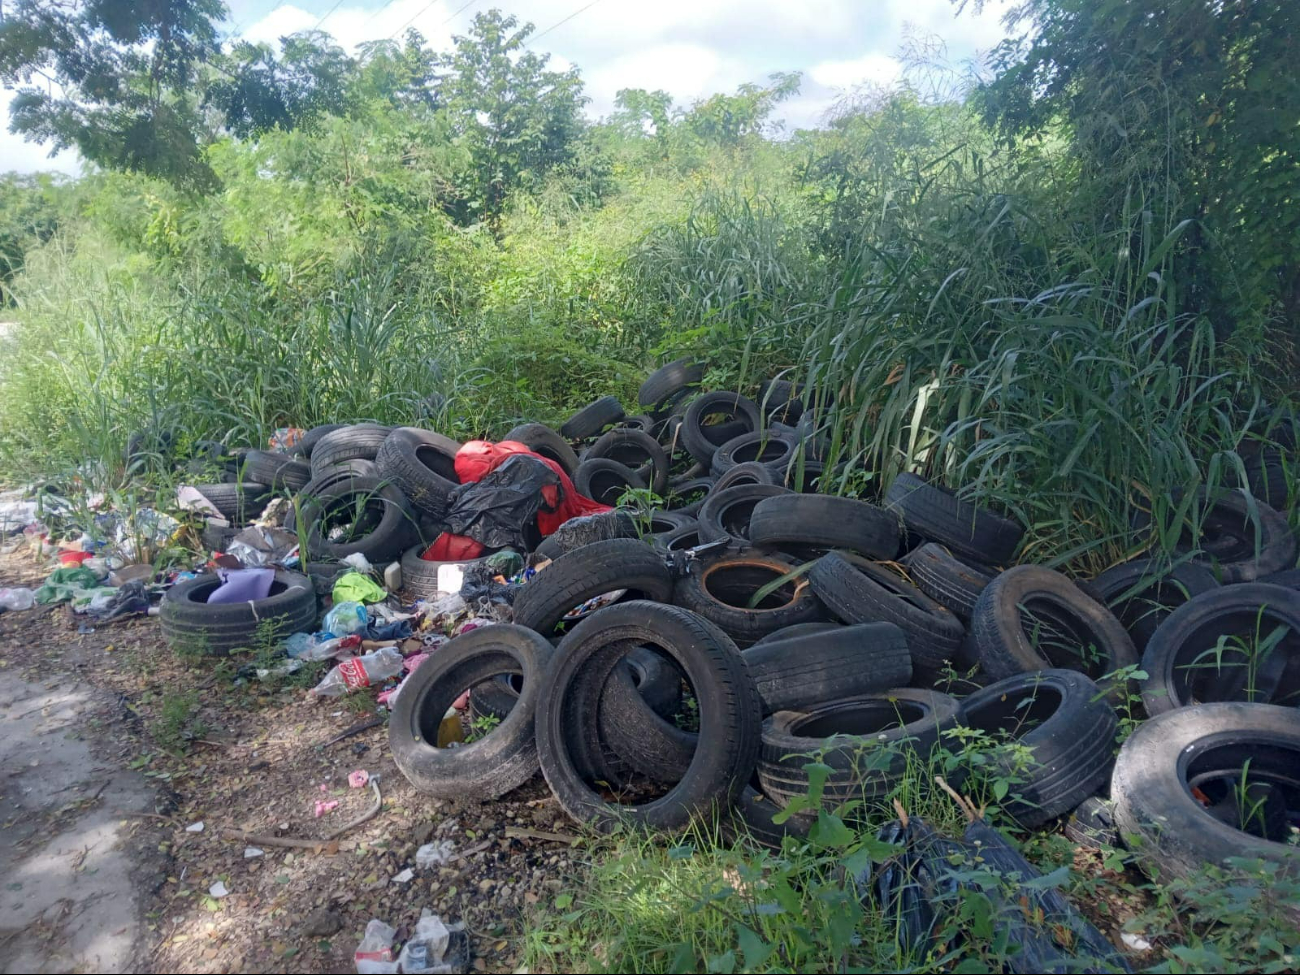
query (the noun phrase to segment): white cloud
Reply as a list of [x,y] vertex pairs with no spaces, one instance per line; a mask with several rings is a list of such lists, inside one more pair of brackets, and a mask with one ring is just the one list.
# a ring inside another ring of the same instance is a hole
[[[816,124],[842,92],[862,83],[887,83],[898,78],[901,63],[897,58],[907,27],[943,38],[953,63],[994,46],[1004,36],[999,18],[1014,0],[989,0],[982,15],[969,10],[959,16],[950,0],[661,0],[603,0],[563,21],[582,7],[579,0],[476,0],[462,11],[463,0],[345,0],[325,18],[322,28],[349,50],[366,41],[402,35],[409,21],[435,48],[449,49],[453,35],[465,33],[476,13],[496,6],[536,25],[536,50],[552,52],[556,69],[579,66],[591,102],[586,110],[593,118],[610,112],[617,90],[629,87],[664,88],[683,104],[747,81],[762,83],[772,71],[804,71],[802,92],[777,110],[791,128]],[[283,35],[314,28],[333,0],[295,0],[276,6],[274,0],[232,0],[232,22],[248,40],[275,43]],[[10,135],[0,133],[0,168],[49,168],[39,150]],[[74,161],[59,160],[58,168],[75,169]]]
[[22,136],[8,132],[9,105],[16,93],[11,90],[0,89],[0,173],[11,171],[25,172],[42,171],[55,171],[79,176],[81,169],[81,160],[76,150],[64,150],[51,158],[47,147],[24,140]]

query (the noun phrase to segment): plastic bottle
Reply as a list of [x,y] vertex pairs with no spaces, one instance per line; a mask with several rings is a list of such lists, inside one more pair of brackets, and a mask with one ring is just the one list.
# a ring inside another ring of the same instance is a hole
[[18,611],[30,609],[35,603],[35,595],[33,589],[21,587],[13,588],[0,588],[0,609]]
[[324,697],[339,696],[401,674],[403,670],[403,656],[395,647],[383,647],[362,656],[342,661],[338,666],[331,670],[313,690],[313,694]]
[[359,975],[380,975],[380,973],[396,973],[398,969],[397,962],[393,956],[392,946],[397,930],[380,920],[372,919],[367,925],[364,936],[354,954],[354,962]]
[[344,636],[365,631],[367,626],[368,618],[365,607],[359,602],[348,601],[335,604],[325,616],[322,622],[323,630],[335,636]]
[[450,933],[447,927],[437,915],[425,915],[418,919],[414,932],[402,949],[398,959],[399,971],[413,975],[448,970],[442,963],[449,944]]

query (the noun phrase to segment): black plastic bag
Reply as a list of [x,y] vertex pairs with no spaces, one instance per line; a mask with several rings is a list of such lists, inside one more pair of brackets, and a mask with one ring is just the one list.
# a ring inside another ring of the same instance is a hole
[[525,530],[535,526],[537,512],[544,506],[542,490],[549,485],[561,490],[559,476],[539,459],[521,454],[509,459],[479,481],[460,486],[453,492],[446,519],[446,530],[451,533],[471,537],[490,549],[511,548],[528,551]]

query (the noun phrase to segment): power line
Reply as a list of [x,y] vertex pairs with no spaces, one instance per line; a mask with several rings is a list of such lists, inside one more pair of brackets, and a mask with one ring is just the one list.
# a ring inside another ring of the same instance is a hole
[[[234,25],[231,30],[232,37],[232,41],[239,39],[241,30],[249,18],[246,17]],[[268,17],[285,4],[288,0],[279,0],[264,16],[263,14],[261,20]]]
[[[440,0],[430,0],[432,1],[422,8],[405,23],[390,35],[390,40],[394,38],[439,1]],[[437,25],[439,28],[447,24],[470,6],[480,1],[478,0],[468,0],[465,3]]]
[[337,0],[334,4],[317,22],[314,29],[319,29],[325,20],[336,11],[343,1],[344,0]]
[[369,18],[364,22],[368,24],[375,20],[383,10],[387,9],[395,0],[386,0],[383,4],[373,12]]
[[601,0],[592,0],[589,3],[570,14],[540,33],[534,36],[525,46],[530,46],[542,37],[566,23],[597,4]]

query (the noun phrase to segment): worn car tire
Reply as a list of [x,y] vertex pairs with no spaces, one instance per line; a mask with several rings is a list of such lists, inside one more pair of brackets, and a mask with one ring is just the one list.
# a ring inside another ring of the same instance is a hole
[[559,557],[522,587],[516,596],[513,606],[515,622],[550,637],[568,612],[593,597],[625,588],[630,599],[667,602],[672,590],[672,580],[663,555],[636,538],[617,538],[592,543],[573,550]]
[[263,599],[229,604],[208,605],[206,599],[222,582],[217,575],[207,573],[176,583],[164,594],[159,613],[163,635],[170,646],[177,650],[223,656],[238,648],[251,648],[256,642],[286,638],[293,633],[314,631],[318,622],[317,597],[310,580],[300,573],[277,569],[269,596]]
[[[1142,656],[1142,670],[1148,675],[1141,683],[1142,703],[1151,717],[1190,704],[1218,701],[1245,701],[1300,707],[1300,591],[1264,583],[1247,583],[1215,589],[1198,596],[1171,613],[1153,634]],[[1270,635],[1279,628],[1284,632],[1279,640],[1269,643]],[[1267,653],[1251,653],[1263,644],[1268,644]]]
[[819,761],[831,767],[822,796],[832,804],[858,799],[886,798],[906,772],[910,760],[926,761],[944,731],[956,725],[958,705],[955,699],[933,691],[899,687],[889,691],[832,701],[804,711],[781,711],[765,719],[757,773],[765,794],[782,806],[796,796],[806,795],[809,788],[808,755],[816,752]]
[[569,443],[556,431],[543,423],[530,422],[516,426],[505,435],[504,440],[522,443],[535,453],[558,463],[568,476],[572,478],[579,464],[578,456]]
[[[999,806],[1025,829],[1036,828],[1075,808],[1082,800],[1097,793],[1105,784],[1114,761],[1118,717],[1093,680],[1073,670],[1050,669],[1016,675],[993,683],[960,701],[959,724],[985,733],[995,750],[982,767],[985,772],[1011,780],[1010,793]],[[1021,760],[1023,748],[1033,753],[1028,766]],[[1016,743],[1013,749],[998,749],[997,744]]]
[[[372,563],[395,561],[418,540],[417,520],[404,495],[396,486],[373,478],[353,477],[327,487],[301,504],[298,513],[307,532],[309,553],[312,559],[341,561],[351,554],[362,554]],[[333,514],[363,506],[364,530],[349,540],[330,539],[325,523]]]
[[1169,570],[1167,564],[1151,559],[1138,559],[1107,569],[1091,581],[1089,595],[1108,606],[1131,636],[1137,651],[1141,653],[1160,624],[1177,608],[1195,597],[1220,587],[1211,571],[1204,566],[1188,563],[1178,565]]
[[247,481],[268,485],[277,490],[294,493],[302,490],[311,479],[312,470],[309,464],[303,462],[288,454],[257,450],[249,450],[242,456],[241,475]]
[[919,590],[951,611],[963,622],[969,622],[979,595],[998,572],[993,567],[959,558],[937,543],[929,542],[913,550],[901,561]]
[[1083,800],[1070,814],[1062,825],[1062,834],[1079,847],[1092,849],[1113,848],[1119,846],[1119,836],[1114,817],[1114,804],[1111,799],[1092,796]]
[[831,552],[817,560],[809,575],[813,589],[836,617],[847,623],[892,622],[903,630],[912,654],[914,670],[920,673],[931,674],[940,670],[956,655],[963,639],[964,629],[960,621],[949,611],[886,566],[854,555]]
[[776,485],[782,483],[779,473],[760,463],[752,461],[738,464],[716,478],[714,490],[724,490],[730,487],[749,484]]
[[443,566],[461,566],[466,568],[486,562],[488,557],[464,560],[443,561],[425,560],[420,556],[429,546],[423,543],[418,543],[405,551],[401,556],[402,588],[411,595],[420,598],[433,598],[446,593],[438,588],[439,573]]
[[776,559],[755,555],[725,557],[691,565],[686,573],[677,580],[673,592],[673,602],[709,620],[718,626],[742,648],[750,646],[765,635],[792,625],[820,620],[826,611],[803,577],[789,580],[767,596],[755,608],[749,608],[746,603],[759,588],[793,571],[794,566]]
[[777,485],[759,484],[741,484],[719,490],[715,487],[699,510],[697,516],[700,538],[707,542],[729,539],[742,546],[749,544],[749,526],[754,508],[764,499],[790,493],[786,488]]
[[617,398],[613,396],[604,396],[592,402],[569,418],[560,428],[560,434],[571,440],[579,440],[596,436],[607,427],[616,424],[624,419],[625,413]]
[[[534,722],[543,684],[542,679],[555,652],[549,642],[531,630],[507,623],[478,628],[455,638],[422,663],[402,684],[389,723],[389,747],[400,772],[420,791],[445,799],[495,799],[528,781],[538,770]],[[454,748],[437,748],[439,728],[446,712],[464,690],[504,672],[522,675],[522,688],[512,710],[480,740]]]
[[1261,859],[1279,864],[1285,875],[1300,876],[1300,847],[1255,836],[1215,817],[1194,789],[1213,805],[1221,798],[1217,793],[1248,766],[1247,780],[1294,789],[1300,761],[1300,709],[1274,705],[1216,702],[1171,710],[1140,724],[1121,747],[1111,780],[1111,796],[1115,803],[1115,819],[1123,839],[1138,856],[1139,867],[1160,879],[1202,876],[1207,864],[1231,870],[1229,858]]
[[686,357],[670,362],[652,372],[641,385],[638,392],[638,402],[640,406],[652,410],[661,410],[667,401],[700,383],[704,378],[705,366]]
[[636,471],[639,477],[658,495],[662,496],[667,489],[669,474],[669,459],[663,448],[652,436],[640,430],[617,427],[601,435],[583,455],[583,461],[599,458],[607,458],[618,462]]
[[908,531],[925,539],[943,544],[956,554],[984,562],[1002,565],[1010,563],[1024,533],[1021,525],[990,510],[964,501],[954,492],[940,485],[932,484],[913,474],[905,472],[899,474],[891,484],[885,496],[885,508],[897,511]]
[[[1113,684],[1105,675],[1137,663],[1138,657],[1131,638],[1118,619],[1106,607],[1087,597],[1063,574],[1041,566],[1019,565],[1000,574],[984,590],[977,601],[971,624],[982,669],[997,680],[1022,672],[1057,667],[1085,672],[1114,699],[1126,695],[1124,683]],[[1026,631],[1026,621],[1035,629],[1045,621],[1063,640],[1040,651]],[[1033,613],[1027,621],[1024,612]]]
[[342,427],[328,433],[317,442],[311,454],[312,475],[317,476],[327,468],[342,461],[357,459],[375,460],[383,443],[393,428],[385,425],[364,423]]
[[317,444],[328,434],[343,428],[346,424],[324,424],[308,429],[291,449],[290,453],[309,460]]
[[624,493],[630,489],[643,490],[648,486],[639,474],[626,465],[608,458],[591,458],[580,463],[573,478],[574,487],[581,495],[603,504],[615,507]]
[[[1187,525],[1173,548],[1175,556],[1193,554],[1193,562],[1208,566],[1224,584],[1254,581],[1296,565],[1297,539],[1284,514],[1238,490],[1222,492],[1211,498],[1205,489],[1199,489],[1197,503],[1200,507],[1200,536],[1193,539]],[[1133,514],[1133,527],[1148,532],[1154,546],[1159,541],[1159,533],[1151,529],[1151,512],[1140,510]],[[1258,524],[1251,516],[1252,503],[1258,515]]]
[[239,482],[235,483],[199,484],[192,486],[218,509],[223,517],[234,525],[242,525],[256,518],[264,511],[272,496],[272,490],[264,483]]
[[[565,648],[547,675],[537,719],[538,750],[544,777],[562,806],[574,819],[607,830],[624,823],[668,830],[683,828],[694,818],[730,807],[753,772],[758,750],[761,719],[760,702],[742,656],[728,638],[710,623],[680,608],[636,601],[605,608],[581,622],[565,640]],[[684,674],[699,702],[700,727],[694,755],[683,777],[663,795],[640,805],[609,804],[580,776],[571,754],[572,743],[588,737],[597,719],[599,695],[627,645],[649,645],[668,655]]]
[[760,463],[773,472],[778,482],[783,482],[787,471],[800,446],[800,441],[788,434],[770,431],[745,433],[730,440],[717,448],[713,456],[710,468],[712,473],[721,476],[737,465],[748,462]]
[[455,466],[455,459],[461,445],[455,441],[436,433],[412,427],[402,427],[394,430],[386,437],[377,454],[376,463],[381,477],[391,480],[403,493],[414,507],[436,518],[445,518],[453,493],[460,483]]
[[[690,455],[706,466],[711,465],[715,452],[721,445],[738,436],[759,430],[760,418],[758,407],[750,400],[736,393],[714,390],[696,397],[686,409],[680,431],[680,439]],[[717,416],[728,417],[726,422],[710,424],[705,421]]]
[[912,660],[904,632],[892,623],[867,623],[806,631],[799,628],[815,624],[799,624],[770,635],[743,652],[762,701],[765,716],[782,710],[801,711],[841,697],[853,697],[907,685],[912,677]]
[[772,547],[787,551],[820,553],[828,549],[846,549],[874,559],[888,559],[894,557],[899,545],[899,525],[896,516],[872,505],[853,499],[819,495],[790,494],[764,499],[756,505],[751,516],[749,538],[756,545]]

